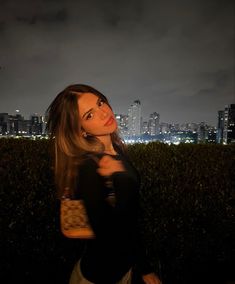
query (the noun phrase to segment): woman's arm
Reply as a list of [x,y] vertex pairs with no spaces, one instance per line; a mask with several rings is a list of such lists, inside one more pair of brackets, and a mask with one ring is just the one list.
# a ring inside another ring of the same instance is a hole
[[[128,229],[130,231],[130,223],[134,218],[136,202],[135,194],[136,190],[134,182],[129,178],[121,162],[114,159],[107,155],[103,161],[101,157],[99,165],[92,159],[87,159],[80,168],[79,175],[78,188],[84,201],[90,223],[97,237],[102,236],[102,237],[114,234],[118,234],[120,238],[125,238]],[[105,199],[104,192],[104,177],[106,177],[110,175],[112,179],[116,202],[114,207],[109,204]],[[107,167],[102,167],[102,163],[106,160],[112,163],[105,163]]]

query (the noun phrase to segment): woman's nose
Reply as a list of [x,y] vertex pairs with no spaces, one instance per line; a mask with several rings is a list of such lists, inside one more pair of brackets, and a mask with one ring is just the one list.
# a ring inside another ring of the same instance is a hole
[[103,119],[107,118],[108,113],[104,110],[101,110],[100,108],[99,112],[100,110],[99,114],[101,119]]

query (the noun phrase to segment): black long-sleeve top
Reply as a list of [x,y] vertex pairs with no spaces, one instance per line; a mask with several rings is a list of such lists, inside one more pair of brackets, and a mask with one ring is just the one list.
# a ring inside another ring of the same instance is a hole
[[[137,265],[142,274],[153,272],[147,260],[140,236],[138,226],[139,208],[139,195],[140,179],[137,171],[126,157],[119,152],[118,155],[112,155],[113,158],[122,161],[125,168],[125,172],[115,172],[108,180],[97,173],[98,165],[96,161],[89,155],[79,169],[79,180],[76,194],[78,198],[83,198],[90,224],[97,238],[87,241],[87,246],[81,261],[81,271],[85,278],[90,281],[97,284],[111,284],[120,280],[133,265]],[[97,154],[96,158],[100,159],[104,154]]]

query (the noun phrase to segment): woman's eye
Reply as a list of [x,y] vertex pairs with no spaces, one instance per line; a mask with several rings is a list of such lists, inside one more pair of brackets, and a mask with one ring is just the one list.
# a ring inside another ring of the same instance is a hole
[[86,116],[86,120],[88,120],[92,118],[94,116],[92,115],[94,114],[90,113]]
[[99,106],[103,105],[104,103],[105,102],[101,99],[100,98],[98,105]]

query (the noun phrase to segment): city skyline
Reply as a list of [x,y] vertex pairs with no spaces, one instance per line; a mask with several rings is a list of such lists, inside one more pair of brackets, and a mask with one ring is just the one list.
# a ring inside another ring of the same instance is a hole
[[0,34],[2,41],[0,47],[0,79],[1,93],[0,112],[14,113],[17,108],[25,118],[32,113],[43,114],[56,95],[69,84],[80,83],[92,85],[108,97],[115,113],[127,113],[131,103],[136,100],[142,101],[143,119],[147,119],[150,113],[156,112],[161,114],[161,120],[169,123],[204,122],[216,126],[218,111],[235,102],[235,93],[234,80],[235,76],[234,35],[234,14],[235,2],[228,0],[222,1],[218,0],[162,1],[144,0],[129,1],[70,1],[47,1],[43,0],[27,1],[8,0],[2,2],[0,14]]
[[[180,122],[176,121],[165,121],[161,120],[161,114],[156,111],[154,111],[151,113],[146,113],[146,110],[145,113],[148,116],[143,117],[141,111],[141,117],[143,122],[148,121],[153,113],[157,113],[160,117],[159,119],[161,123],[176,124],[183,125],[181,124],[190,123],[188,124],[193,123],[199,124],[203,122],[212,127],[217,127],[218,121],[219,112],[224,110],[223,109],[227,106],[232,104],[226,104],[221,109],[217,110],[216,117],[216,119],[214,123],[210,123],[207,121],[202,121],[198,120],[194,121],[184,121]],[[0,111],[0,115],[2,113],[6,113],[9,115],[16,115],[18,114],[25,118],[26,120],[31,118],[29,117],[36,115],[45,117],[46,113],[34,112],[33,111],[28,114],[24,115],[19,109],[16,109],[14,113],[9,113],[5,111]],[[129,109],[133,104],[133,103],[137,101],[135,100],[128,106],[127,111],[126,113],[122,112],[118,113],[114,111],[114,114],[117,115],[124,115],[128,116]]]
[[[164,143],[170,144],[172,143],[177,145],[181,143],[208,143],[231,144],[235,144],[235,104],[228,105],[222,110],[218,111],[218,116],[217,127],[211,126],[204,122],[198,123],[189,123],[179,124],[175,123],[171,124],[163,122],[160,122],[160,114],[155,112],[150,115],[148,120],[144,121],[141,115],[141,102],[137,100],[128,108],[128,114],[115,114],[116,119],[119,131],[119,133],[126,143],[147,143],[151,141],[160,141]],[[36,114],[31,116],[30,119],[26,119],[21,115],[18,110],[16,115],[10,115],[7,113],[0,113],[0,137],[25,137],[33,139],[36,137],[48,138],[47,127],[47,117],[41,116]]]

